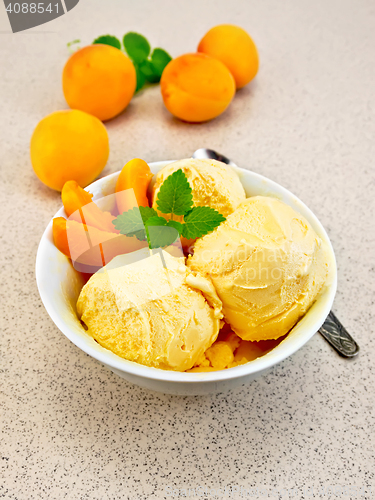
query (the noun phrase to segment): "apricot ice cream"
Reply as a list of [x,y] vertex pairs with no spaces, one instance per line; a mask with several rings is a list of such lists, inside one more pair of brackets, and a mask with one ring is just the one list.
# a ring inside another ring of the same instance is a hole
[[257,196],[246,199],[238,207],[215,231],[196,241],[194,248],[194,254],[188,258],[187,264],[189,268],[210,278],[222,303],[225,320],[239,337],[245,340],[254,341],[279,338],[287,333],[311,306],[324,285],[328,272],[327,252],[322,241],[304,217],[276,198]]
[[153,207],[157,210],[156,201],[157,195],[161,186],[168,176],[180,169],[184,172],[192,189],[193,201],[194,206],[208,206],[215,209],[225,217],[232,213],[242,201],[246,198],[244,189],[237,174],[233,168],[226,164],[215,160],[205,159],[194,159],[190,158],[177,161],[170,164],[160,170],[156,177],[156,181],[153,187],[152,200],[153,198]]
[[[87,332],[102,346],[122,357],[148,366],[172,370],[182,371],[192,368],[216,339],[222,322],[222,305],[210,280],[187,268],[184,263],[184,258],[177,258],[164,251],[160,250],[150,253],[148,249],[138,251],[138,260],[134,260],[123,265],[121,259],[130,258],[125,256],[116,257],[113,261],[91,277],[81,291],[77,304],[78,315],[88,328]],[[139,259],[139,252],[143,254]]]

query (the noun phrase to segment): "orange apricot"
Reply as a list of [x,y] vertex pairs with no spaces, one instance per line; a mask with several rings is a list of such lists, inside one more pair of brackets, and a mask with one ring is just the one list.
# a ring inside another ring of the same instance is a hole
[[125,109],[133,96],[136,88],[136,72],[133,64],[129,58],[117,48],[108,45],[96,44],[81,48],[71,56],[64,67],[62,79],[65,98],[71,108],[82,110],[95,116],[101,120],[109,120]]
[[75,220],[104,231],[113,232],[117,232],[112,222],[116,218],[109,212],[103,212],[92,200],[92,195],[80,187],[76,181],[67,181],[64,185],[61,194],[63,205],[66,213],[70,220]]
[[138,240],[134,237],[128,237],[124,235],[103,231],[98,229],[73,220],[67,220],[63,217],[53,218],[53,238],[55,246],[65,255],[72,260],[76,269],[84,272],[93,271],[92,267],[99,268],[107,264],[116,256],[132,252],[145,247],[146,243]]
[[60,191],[67,180],[74,180],[83,187],[89,184],[98,176],[105,166],[109,155],[109,141],[106,129],[102,122],[93,116],[78,110],[65,110],[55,112],[42,119],[36,127],[31,138],[30,151],[32,166],[39,179],[50,188]]
[[66,219],[63,217],[58,217],[53,219],[52,224],[53,240],[56,247],[65,255],[71,259],[71,253],[70,253],[68,240],[67,231],[66,227],[67,223]]
[[207,32],[198,45],[198,52],[207,54],[219,60],[226,65],[232,74],[235,80],[237,88],[241,88],[251,81],[256,76],[259,65],[259,61],[258,52],[255,44],[247,32],[238,26],[230,25],[218,25]]
[[92,202],[93,194],[92,194],[80,187],[76,181],[70,180],[65,183],[62,189],[61,194],[62,202],[64,206],[65,212],[69,218],[75,211]]
[[205,54],[192,53],[183,55],[172,60],[164,69],[161,79],[161,91],[165,106],[175,116],[187,122],[203,122],[215,118],[226,110],[235,95],[235,82],[231,73],[222,62]]
[[[126,163],[119,176],[117,181],[115,190],[117,207],[120,214],[134,207],[136,201],[139,206],[149,206],[147,195],[147,190],[150,182],[153,176],[147,163],[141,159],[136,158]],[[124,191],[132,188],[134,190],[135,200]]]

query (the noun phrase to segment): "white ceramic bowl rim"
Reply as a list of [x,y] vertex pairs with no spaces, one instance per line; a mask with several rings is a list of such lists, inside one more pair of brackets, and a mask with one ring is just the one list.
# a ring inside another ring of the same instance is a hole
[[[219,371],[190,373],[170,371],[149,367],[117,357],[102,347],[100,352],[86,343],[73,331],[69,327],[64,321],[54,305],[53,298],[41,281],[42,270],[47,258],[51,258],[52,226],[52,219],[48,225],[41,239],[38,249],[36,261],[36,278],[39,292],[43,303],[48,313],[55,324],[69,340],[86,353],[108,366],[114,369],[148,379],[191,384],[195,382],[218,382],[232,379],[241,378],[247,375],[262,371],[280,362],[291,355],[304,345],[319,329],[330,311],[336,291],[337,284],[336,263],[332,246],[327,234],[319,220],[307,206],[289,191],[273,181],[256,173],[237,167],[236,170],[241,177],[251,176],[252,180],[265,185],[271,196],[275,193],[295,203],[297,210],[305,216],[326,242],[331,252],[333,270],[331,283],[328,288],[324,305],[314,323],[306,334],[298,336],[294,341],[291,348],[282,349],[283,342],[272,351],[266,355],[248,363],[232,368]],[[108,181],[117,178],[119,171],[96,181],[86,188],[92,192],[100,186],[104,180]],[[151,170],[155,173],[170,161],[149,163]],[[63,208],[56,213],[54,217],[63,216]],[[94,200],[99,197],[94,195]]]

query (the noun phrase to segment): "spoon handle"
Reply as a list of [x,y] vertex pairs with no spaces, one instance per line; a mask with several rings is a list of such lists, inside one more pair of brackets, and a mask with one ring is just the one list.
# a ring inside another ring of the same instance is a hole
[[351,336],[332,311],[331,311],[323,324],[319,330],[320,333],[341,356],[348,358],[355,357],[359,351],[359,346]]

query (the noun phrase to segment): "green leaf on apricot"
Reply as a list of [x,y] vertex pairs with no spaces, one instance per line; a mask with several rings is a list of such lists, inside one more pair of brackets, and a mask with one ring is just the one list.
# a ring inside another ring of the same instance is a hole
[[139,34],[134,32],[129,32],[123,36],[123,43],[126,51],[130,58],[134,63],[139,64],[146,60],[150,53],[151,48],[149,43],[146,38]]
[[118,49],[121,50],[121,44],[120,40],[116,37],[111,35],[104,35],[97,38],[93,41],[93,44],[102,44],[109,45]]

